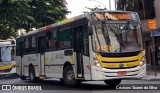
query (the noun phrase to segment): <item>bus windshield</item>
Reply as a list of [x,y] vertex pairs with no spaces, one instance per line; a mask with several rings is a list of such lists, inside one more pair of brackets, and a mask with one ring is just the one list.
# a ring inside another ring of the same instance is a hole
[[139,51],[143,50],[143,46],[141,32],[140,25],[138,24],[128,22],[126,23],[105,23],[105,21],[102,21],[101,24],[96,24],[94,25],[95,29],[95,36],[93,42],[95,51],[101,52],[126,52]]
[[0,47],[0,62],[9,62],[14,61],[14,46],[2,46],[4,47]]

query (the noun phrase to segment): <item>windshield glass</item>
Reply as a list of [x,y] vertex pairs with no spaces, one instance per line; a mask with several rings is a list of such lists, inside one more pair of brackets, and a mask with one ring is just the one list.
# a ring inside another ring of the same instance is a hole
[[143,50],[142,36],[141,33],[140,25],[138,24],[129,22],[129,21],[125,23],[106,23],[105,21],[101,21],[101,23],[95,24],[94,25],[95,30],[93,36],[92,35],[93,47],[94,51],[99,52],[118,52],[116,53],[125,52],[139,51]]
[[14,61],[15,53],[15,47],[13,46],[2,46],[4,47],[0,47],[0,62],[7,62]]

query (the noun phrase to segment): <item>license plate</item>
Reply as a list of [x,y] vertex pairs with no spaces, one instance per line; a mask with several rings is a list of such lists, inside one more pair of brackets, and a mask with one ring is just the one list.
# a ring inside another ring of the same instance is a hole
[[123,76],[121,75],[126,75],[127,73],[127,71],[118,71],[118,73],[116,74]]

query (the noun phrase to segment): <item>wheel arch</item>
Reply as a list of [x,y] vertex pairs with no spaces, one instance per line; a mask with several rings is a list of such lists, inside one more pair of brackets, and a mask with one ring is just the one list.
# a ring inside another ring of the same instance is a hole
[[62,79],[63,77],[64,70],[67,66],[71,66],[73,69],[71,62],[67,61],[66,61],[63,66],[62,75]]
[[[65,68],[66,67],[70,65],[71,67],[72,65],[71,62],[67,61],[66,61],[63,66],[63,71]],[[74,67],[72,67],[72,68],[73,68]]]
[[33,67],[34,69],[34,65],[31,63],[30,62],[28,69],[28,76],[30,72],[30,68]]

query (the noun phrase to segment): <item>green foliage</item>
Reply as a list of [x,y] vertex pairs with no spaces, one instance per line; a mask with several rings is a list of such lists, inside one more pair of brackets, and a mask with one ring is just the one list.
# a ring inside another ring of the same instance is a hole
[[64,5],[64,0],[0,0],[0,39],[5,39],[10,37],[11,36],[16,36],[16,31],[21,28],[26,29],[28,32],[31,28],[36,27],[36,28],[41,27],[64,19],[66,14],[69,13]]
[[4,27],[7,25],[4,25],[0,24],[0,39],[6,39],[12,36],[12,37],[16,37],[16,34],[13,29],[9,27],[10,26]]

